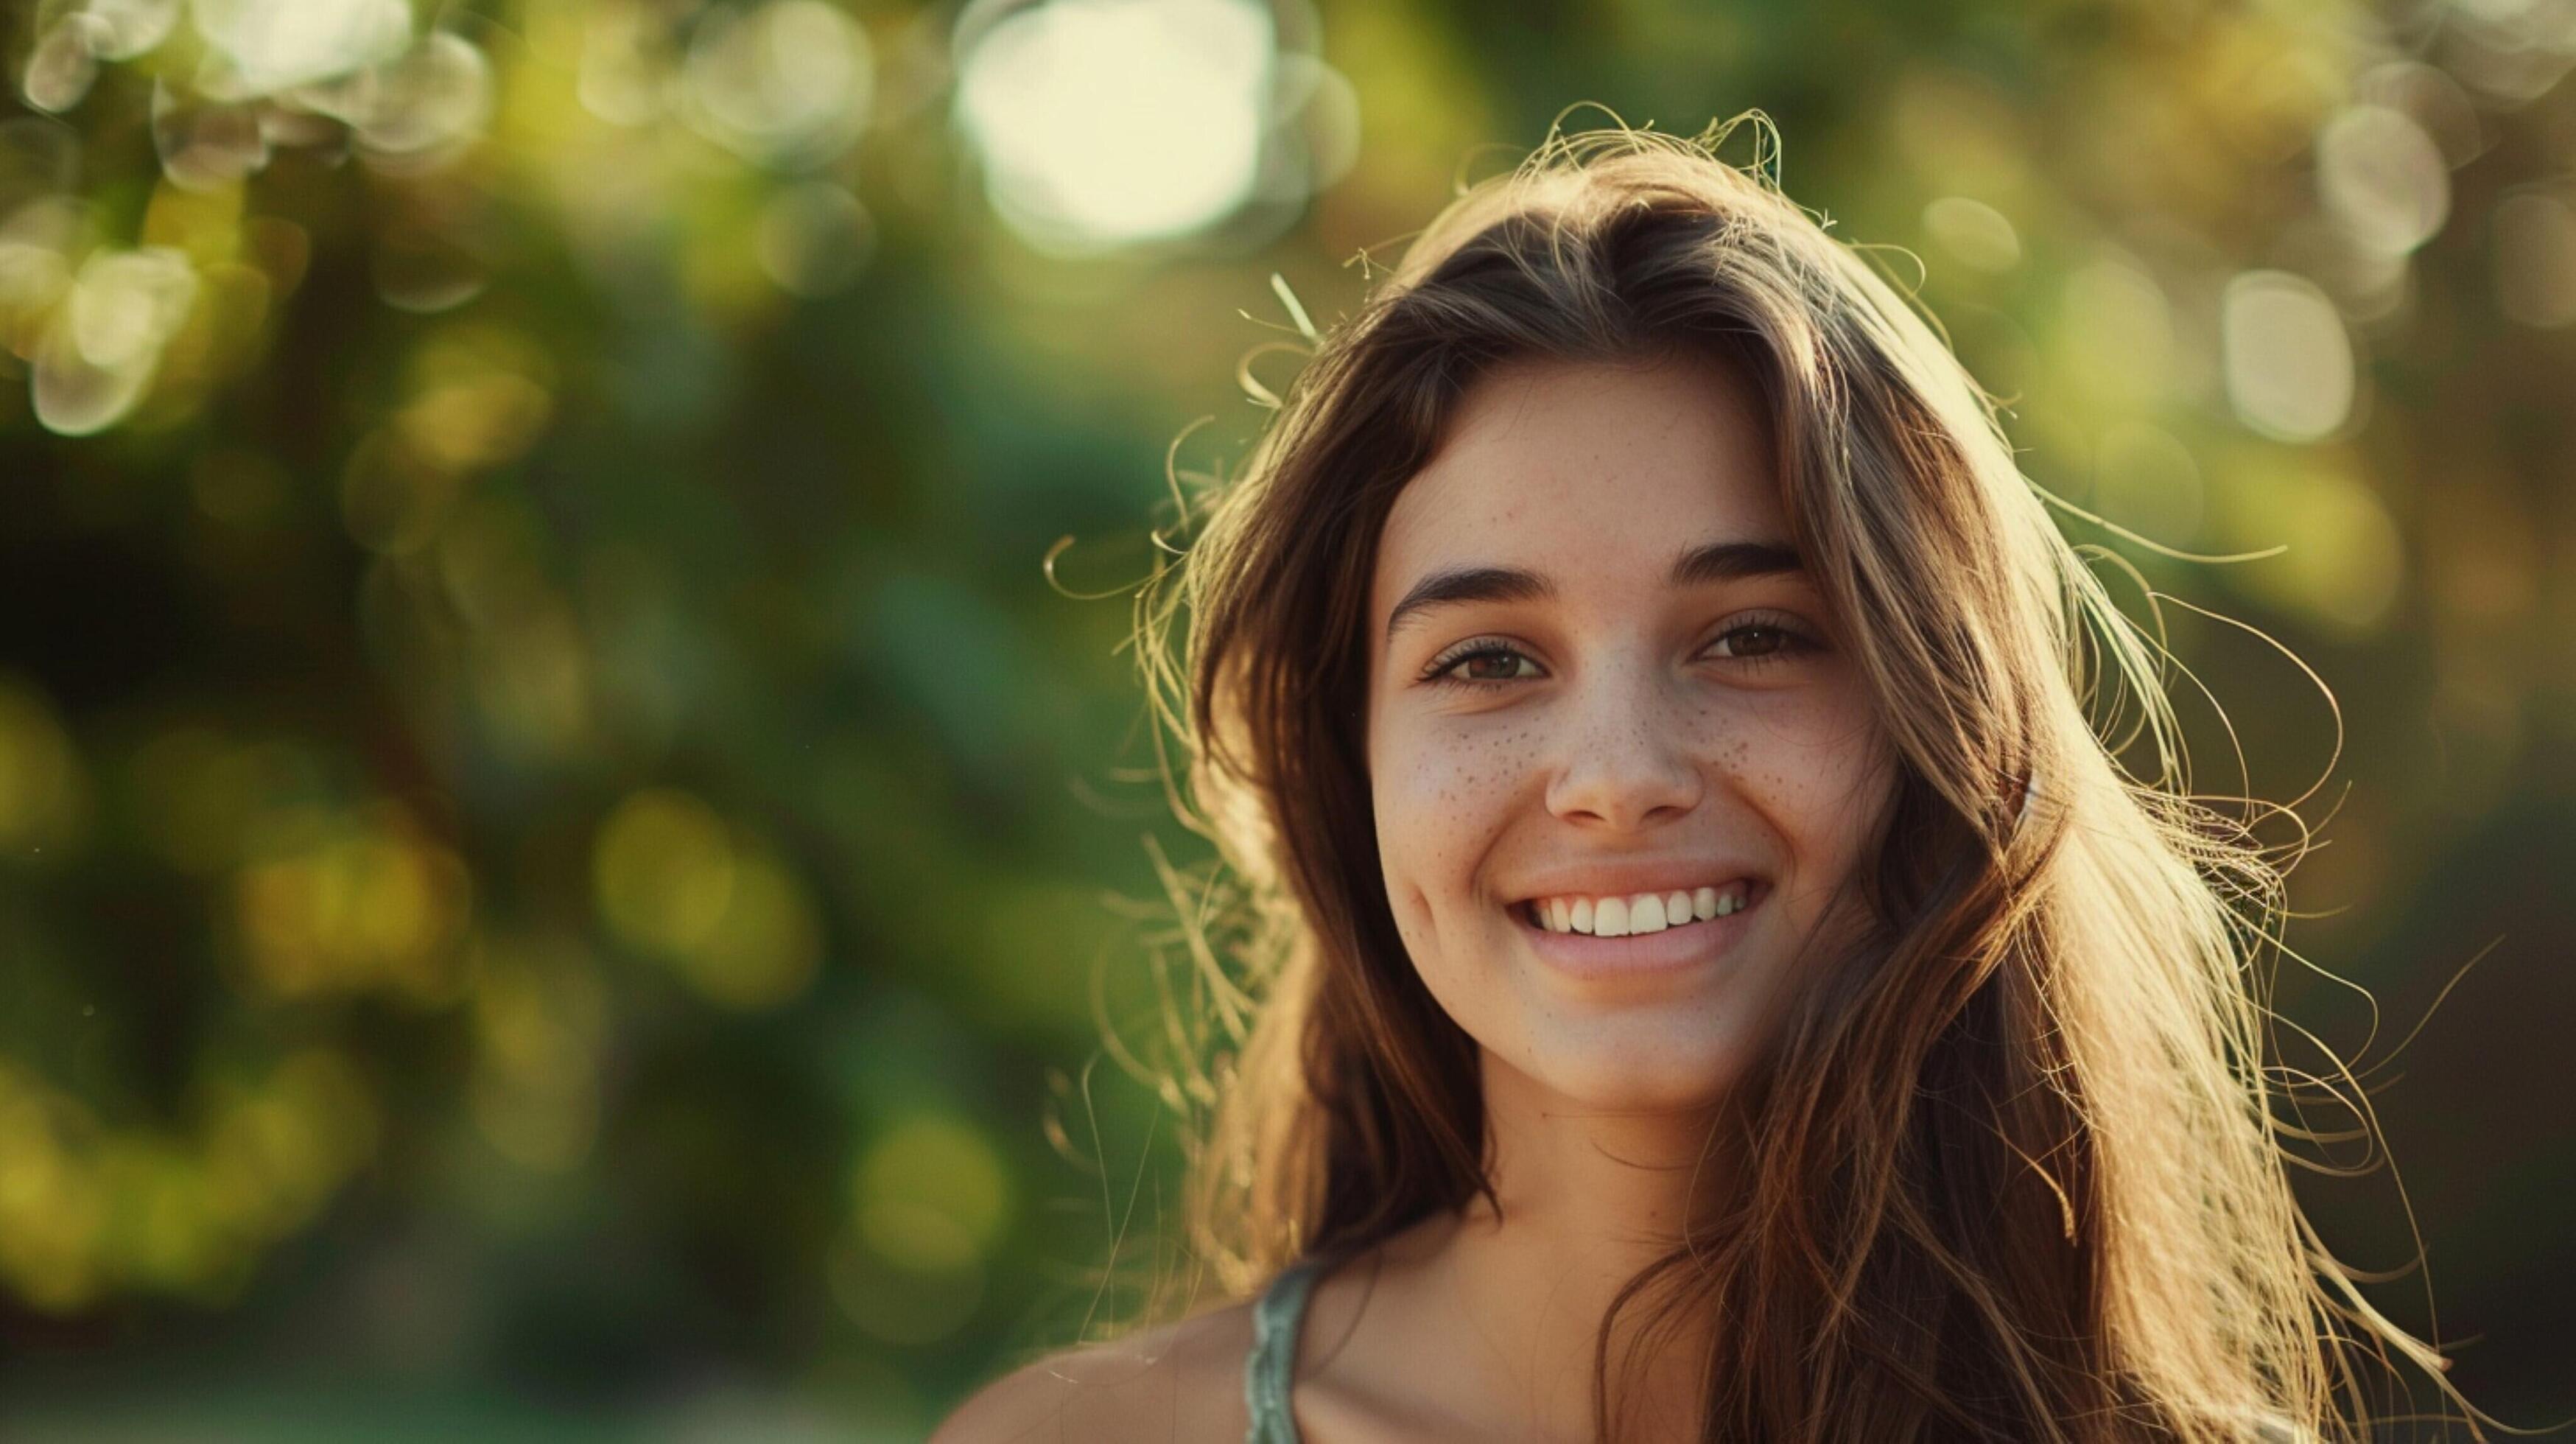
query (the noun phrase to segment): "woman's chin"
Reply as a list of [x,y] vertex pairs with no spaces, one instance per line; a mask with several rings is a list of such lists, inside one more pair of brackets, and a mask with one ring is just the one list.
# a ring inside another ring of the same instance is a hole
[[1703,1037],[1697,1049],[1675,1049],[1669,1040],[1637,1040],[1624,1046],[1616,1041],[1595,1040],[1580,1044],[1539,1045],[1538,1055],[1519,1067],[1529,1080],[1554,1098],[1585,1110],[1612,1113],[1701,1113],[1722,1102],[1741,1072],[1741,1059],[1733,1049],[1710,1051]]

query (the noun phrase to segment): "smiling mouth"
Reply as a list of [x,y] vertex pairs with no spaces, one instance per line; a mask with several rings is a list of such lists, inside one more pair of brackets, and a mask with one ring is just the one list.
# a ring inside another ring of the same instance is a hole
[[1760,905],[1771,891],[1771,883],[1759,878],[1737,878],[1722,886],[1594,899],[1532,898],[1508,906],[1507,911],[1526,928],[1549,935],[1610,938],[1640,936],[1679,929],[1694,929],[1738,917]]

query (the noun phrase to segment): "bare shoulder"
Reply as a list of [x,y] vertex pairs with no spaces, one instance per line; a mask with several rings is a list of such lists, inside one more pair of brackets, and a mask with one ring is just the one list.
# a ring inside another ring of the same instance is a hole
[[1241,1439],[1250,1424],[1243,1396],[1243,1370],[1253,1337],[1250,1302],[1224,1306],[1112,1342],[1062,1351],[1015,1370],[977,1391],[931,1435],[931,1444],[1017,1444],[1021,1441],[1116,1441]]

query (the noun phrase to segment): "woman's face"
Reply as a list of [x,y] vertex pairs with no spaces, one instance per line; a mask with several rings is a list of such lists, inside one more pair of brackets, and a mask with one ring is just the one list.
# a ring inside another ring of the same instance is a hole
[[1894,791],[1893,761],[1858,673],[1835,639],[1822,597],[1790,552],[1769,435],[1754,394],[1712,361],[1678,359],[1630,366],[1530,361],[1498,368],[1469,391],[1438,454],[1400,493],[1382,533],[1372,582],[1367,750],[1385,885],[1403,939],[1428,989],[1489,1057],[1574,1102],[1611,1109],[1688,1108],[1713,1104],[1738,1077],[1796,981],[1788,975]]

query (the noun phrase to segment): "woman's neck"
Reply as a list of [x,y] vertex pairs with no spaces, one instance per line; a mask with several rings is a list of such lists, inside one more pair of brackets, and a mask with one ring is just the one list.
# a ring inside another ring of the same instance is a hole
[[[1486,1054],[1482,1074],[1499,1213],[1480,1196],[1455,1216],[1429,1222],[1391,1244],[1385,1263],[1388,1313],[1412,1324],[1399,1355],[1412,1356],[1424,1379],[1441,1379],[1465,1401],[1484,1401],[1484,1413],[1511,1420],[1510,1437],[1591,1440],[1596,1338],[1611,1301],[1628,1281],[1680,1244],[1688,1200],[1716,1192],[1728,1160],[1709,1150],[1715,1112],[1614,1113],[1578,1105]],[[1661,1339],[1634,1385],[1633,1438],[1690,1437],[1694,1432],[1704,1324]],[[1610,1361],[1614,1384],[1621,1379],[1623,1346],[1655,1300],[1647,1295],[1623,1307]],[[1439,1373],[1421,1356],[1426,1339],[1442,1339]]]

